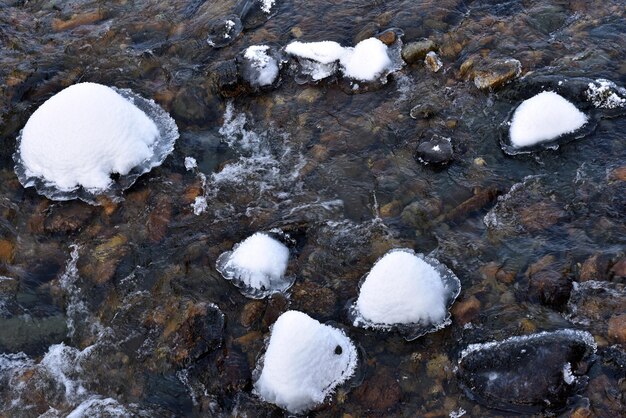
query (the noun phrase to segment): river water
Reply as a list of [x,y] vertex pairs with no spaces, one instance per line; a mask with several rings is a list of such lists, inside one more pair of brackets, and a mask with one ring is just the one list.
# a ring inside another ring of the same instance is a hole
[[[469,344],[568,327],[592,332],[599,349],[588,371],[589,382],[565,407],[536,414],[616,417],[626,413],[625,319],[618,331],[608,331],[610,320],[626,313],[624,290],[626,238],[626,117],[604,113],[591,133],[554,149],[516,157],[505,154],[500,145],[501,125],[514,107],[543,80],[576,87],[601,78],[626,86],[626,8],[623,1],[457,1],[384,1],[278,0],[274,17],[246,30],[230,45],[216,50],[206,42],[211,22],[240,10],[235,1],[53,1],[0,1],[0,133],[3,141],[0,156],[0,416],[10,417],[103,416],[282,416],[283,412],[258,400],[252,393],[252,372],[274,319],[286,309],[296,309],[345,329],[363,353],[358,377],[309,416],[518,416],[532,413],[489,408],[462,390],[455,368],[460,351]],[[51,95],[78,81],[91,81],[132,90],[161,104],[175,118],[181,134],[172,156],[125,192],[125,201],[94,206],[78,201],[53,202],[20,185],[12,167],[16,137],[32,112]],[[215,86],[216,67],[250,45],[329,40],[350,46],[390,28],[402,29],[404,44],[426,38],[435,41],[444,68],[435,73],[419,62],[389,75],[388,83],[354,91],[340,81],[300,85],[290,70],[282,71],[280,84],[263,92],[225,93]],[[357,295],[359,281],[381,255],[400,246],[437,257],[459,276],[463,288],[450,327],[410,342],[395,334],[380,334],[349,326],[347,307]],[[214,269],[217,256],[256,231],[282,230],[293,238],[297,252],[288,269],[297,279],[290,293],[255,302],[244,297]],[[511,58],[521,61],[522,77],[496,90],[478,90],[462,64]],[[435,135],[451,138],[455,157],[448,166],[436,168],[415,161],[417,144]],[[410,117],[411,108],[428,106],[429,115]],[[195,157],[199,167],[187,171],[184,158]],[[193,211],[197,197],[206,198],[206,209]]]

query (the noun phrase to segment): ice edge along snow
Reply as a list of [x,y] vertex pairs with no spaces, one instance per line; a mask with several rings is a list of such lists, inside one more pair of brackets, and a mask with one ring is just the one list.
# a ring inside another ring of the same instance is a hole
[[526,335],[509,337],[503,340],[471,344],[461,351],[458,362],[460,364],[463,359],[470,354],[484,349],[488,349],[509,342],[528,342],[539,339],[543,337],[552,335],[573,336],[580,338],[585,344],[591,348],[594,353],[597,349],[597,345],[592,335],[587,331],[571,329],[561,329],[554,331],[544,331],[537,333]]
[[278,240],[263,232],[257,232],[234,246],[232,251],[223,252],[217,259],[216,268],[225,279],[233,282],[245,296],[258,299],[263,298],[273,293],[286,291],[293,283],[294,279],[285,276],[290,256],[289,248]]
[[280,316],[271,328],[264,355],[259,359],[254,374],[254,393],[267,402],[275,404],[292,413],[302,413],[322,403],[333,394],[337,386],[345,382],[354,375],[358,362],[358,354],[355,346],[344,331],[321,323],[300,311],[287,311]]
[[[38,192],[53,200],[68,200],[78,198],[92,204],[98,204],[97,195],[108,194],[113,200],[121,200],[121,192],[132,185],[138,177],[159,165],[173,150],[175,142],[179,135],[175,122],[159,105],[128,90],[109,87],[94,83],[78,83],[59,92],[42,104],[31,116],[18,136],[16,151],[13,156],[17,176],[24,187],[34,186]],[[111,176],[119,173],[119,179],[114,181]]]

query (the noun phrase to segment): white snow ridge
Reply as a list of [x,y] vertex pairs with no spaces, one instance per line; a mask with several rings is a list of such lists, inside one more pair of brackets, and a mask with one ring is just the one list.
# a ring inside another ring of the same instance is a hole
[[586,124],[588,120],[587,116],[576,108],[576,106],[555,92],[544,91],[521,103],[513,115],[509,131],[510,140],[514,148],[530,147],[540,143],[556,139],[562,135],[574,132]]
[[288,311],[281,315],[272,327],[271,334],[265,355],[260,361],[254,374],[258,377],[254,384],[254,392],[267,402],[275,404],[291,413],[302,413],[324,402],[326,398],[334,392],[335,388],[353,375],[358,362],[357,350],[351,341],[344,332],[328,325],[323,325],[302,312]]
[[288,247],[276,239],[264,233],[258,232],[243,241],[235,245],[232,251],[225,252],[218,257],[217,264],[217,269],[225,279],[232,280],[244,295],[253,298],[264,298],[270,294],[287,290],[293,283],[293,278],[285,277],[289,259],[289,251]]
[[447,267],[434,259],[417,254],[408,249],[396,249],[389,252],[378,260],[362,282],[358,298],[351,310],[355,326],[384,330],[396,328],[410,341],[426,333],[435,331],[444,327],[450,323],[448,310],[460,291],[460,281]]
[[[127,90],[120,90],[94,83],[79,83],[62,90],[40,106],[28,120],[18,139],[18,148],[14,157],[18,176],[24,187],[36,186],[39,192],[53,199],[66,200],[78,197],[94,204],[94,196],[108,191],[116,183],[110,175],[115,174],[120,176],[119,184],[122,189],[130,186],[138,176],[159,165],[172,150],[178,131],[174,122],[165,111],[152,101],[144,99]],[[82,195],[78,188],[84,189]]]

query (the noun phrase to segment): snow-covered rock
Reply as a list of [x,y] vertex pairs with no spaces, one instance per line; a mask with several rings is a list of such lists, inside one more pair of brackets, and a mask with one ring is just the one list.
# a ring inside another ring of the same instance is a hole
[[[18,178],[25,187],[35,186],[39,192],[53,199],[66,200],[78,197],[92,203],[95,195],[119,191],[130,186],[142,174],[159,165],[172,150],[178,133],[175,123],[167,113],[152,101],[144,99],[128,90],[121,90],[94,83],[79,83],[65,89],[50,98],[37,109],[28,120],[18,139],[18,148],[14,156]],[[118,181],[111,178],[120,175]]]
[[362,282],[358,298],[351,309],[354,325],[383,330],[399,329],[407,339],[414,339],[426,333],[435,331],[450,324],[448,310],[460,292],[460,281],[447,267],[434,259],[417,254],[408,249],[397,249],[389,252],[378,260]]
[[511,145],[515,148],[531,147],[540,143],[554,140],[563,135],[573,133],[587,123],[588,119],[586,115],[576,108],[576,106],[555,92],[544,91],[521,103],[513,114],[509,131]]
[[385,70],[391,66],[392,62],[387,52],[388,48],[383,42],[376,38],[369,38],[360,42],[353,48],[346,48],[340,60],[343,74],[349,78],[360,81],[373,81],[382,75]]
[[269,46],[265,45],[253,45],[244,50],[243,55],[243,63],[241,71],[244,79],[253,87],[261,87],[268,86],[274,83],[278,76],[280,63],[278,59],[273,54]]
[[240,19],[237,15],[229,15],[224,18],[215,20],[209,24],[209,32],[207,38],[207,43],[214,48],[221,48],[230,44],[239,36],[243,29],[242,23]]
[[[392,54],[389,48],[377,38],[369,38],[360,42],[354,47],[343,47],[339,43],[331,41],[312,42],[308,43],[297,41],[291,43],[285,47],[285,53],[298,58],[301,73],[310,76],[312,80],[317,81],[335,74],[340,70],[344,77],[358,81],[369,82],[381,79],[391,71],[397,70],[400,66],[396,63],[401,61],[398,54]],[[398,55],[394,60],[391,55]]]
[[358,361],[357,350],[351,341],[344,332],[331,326],[322,324],[303,313],[296,311],[287,311],[281,315],[272,327],[270,339],[264,356],[257,366],[254,392],[267,402],[275,404],[292,413],[304,412],[321,403],[334,392],[335,388],[353,375]]
[[225,279],[230,280],[238,287],[244,295],[254,298],[263,298],[270,294],[287,290],[293,283],[293,278],[285,277],[289,259],[289,247],[267,234],[258,232],[235,245],[234,249],[220,255],[217,261],[217,269]]

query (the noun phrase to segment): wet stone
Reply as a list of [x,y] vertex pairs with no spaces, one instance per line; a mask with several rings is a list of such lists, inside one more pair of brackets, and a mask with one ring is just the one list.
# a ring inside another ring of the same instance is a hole
[[0,262],[10,264],[13,262],[15,254],[15,245],[12,241],[5,239],[0,239]]
[[431,51],[426,54],[424,61],[424,62],[427,68],[431,70],[433,72],[437,72],[443,67],[443,63],[435,51]]
[[521,210],[520,222],[530,231],[536,231],[548,228],[556,224],[565,218],[566,214],[564,211],[553,203],[549,202],[539,202],[523,208]]
[[268,2],[261,0],[240,0],[236,8],[236,9],[240,10],[241,21],[244,29],[248,30],[257,28],[263,25],[272,17],[277,14],[280,1],[276,0],[272,2]]
[[434,135],[433,138],[420,144],[417,149],[416,155],[416,159],[423,164],[444,165],[449,163],[453,157],[453,150],[450,139],[436,135]]
[[626,314],[621,314],[619,315],[615,315],[610,318],[608,324],[608,336],[610,340],[623,345],[626,346]]
[[568,300],[572,287],[572,280],[566,275],[557,271],[546,269],[530,275],[529,280],[529,287],[528,292],[530,298],[540,301],[542,304],[553,307],[558,308],[562,307]]
[[599,280],[608,280],[609,257],[601,254],[595,254],[587,259],[583,264],[580,270],[579,279],[580,281]]
[[442,208],[442,204],[440,200],[435,198],[429,198],[425,199],[419,199],[411,203],[404,208],[401,214],[401,218],[404,224],[419,228],[423,228],[429,225],[436,217],[440,215]]
[[544,410],[558,410],[566,405],[567,399],[583,388],[587,381],[584,363],[596,349],[592,336],[586,332],[570,330],[561,330],[553,332],[546,332],[489,343],[471,345],[461,353],[458,372],[465,389],[472,398],[489,407],[520,413],[532,413]]
[[235,97],[243,91],[243,87],[239,75],[236,59],[229,60],[219,62],[211,69],[209,76],[211,78],[215,92],[224,97]]
[[504,85],[517,77],[521,74],[521,62],[515,59],[507,59],[503,60],[487,61],[474,70],[474,83],[477,88],[494,90]]
[[235,15],[229,15],[224,18],[215,20],[215,21],[209,23],[209,31],[207,39],[207,43],[214,48],[222,48],[234,42],[241,32],[243,28],[242,23],[239,17]]
[[479,300],[474,296],[468,298],[460,301],[457,301],[451,310],[452,315],[455,321],[462,325],[472,321],[473,319],[477,317],[480,312],[481,304]]
[[436,43],[433,40],[425,39],[420,41],[407,43],[407,44],[403,46],[401,54],[404,61],[408,64],[412,64],[420,62],[423,62],[428,52],[436,51],[437,47]]

